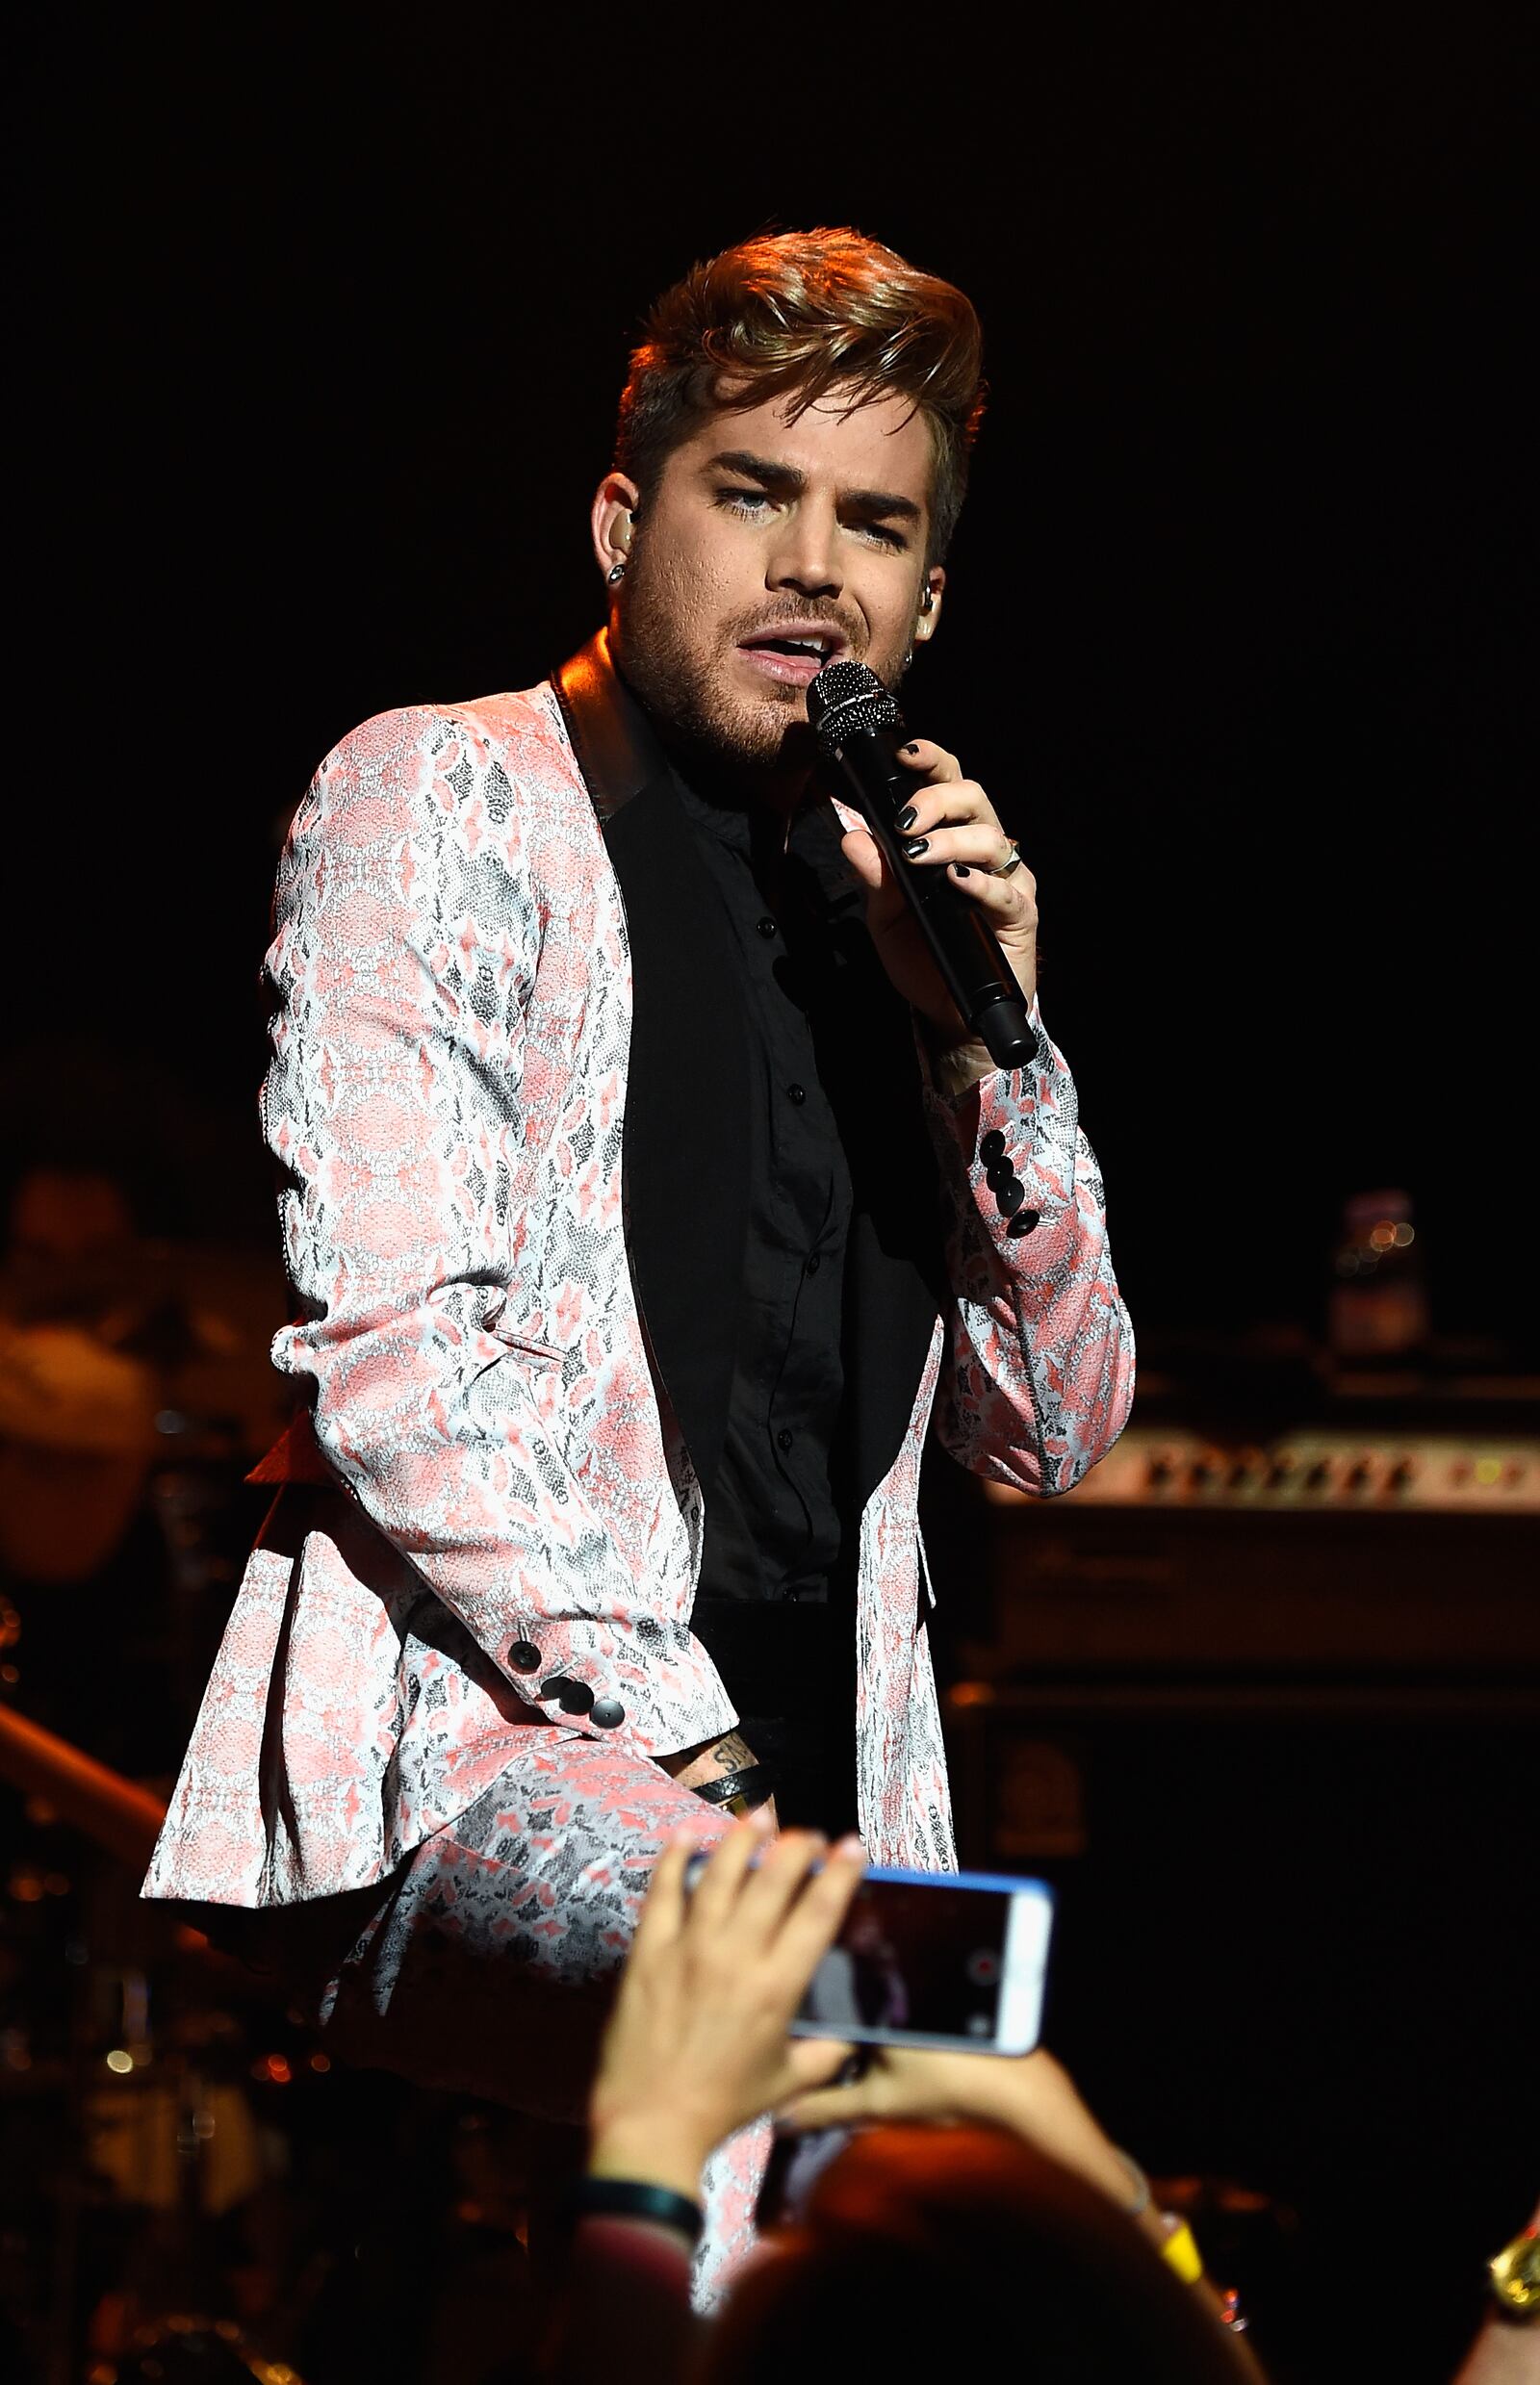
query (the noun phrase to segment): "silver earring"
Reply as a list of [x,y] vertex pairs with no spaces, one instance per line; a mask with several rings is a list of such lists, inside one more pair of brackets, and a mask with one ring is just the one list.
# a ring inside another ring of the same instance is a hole
[[607,575],[607,581],[609,585],[613,586],[619,583],[625,577],[627,568],[626,563],[622,561],[615,564]]
[[921,602],[921,612],[928,615],[933,609],[935,601],[935,589],[928,586],[923,592]]

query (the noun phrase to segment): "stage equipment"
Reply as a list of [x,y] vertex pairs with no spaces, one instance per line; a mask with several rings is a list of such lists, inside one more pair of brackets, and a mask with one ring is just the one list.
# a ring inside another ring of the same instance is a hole
[[54,1815],[81,1831],[139,1874],[147,1867],[166,1812],[163,1801],[10,1707],[0,1704],[0,1778],[29,1796],[42,1800]]
[[870,668],[857,662],[834,662],[819,672],[807,688],[808,718],[823,749],[843,770],[861,812],[919,926],[961,1017],[1001,1068],[1022,1068],[1037,1058],[1038,1046],[1015,978],[985,918],[939,868],[924,868],[908,859],[894,817],[914,795],[919,782],[895,757],[910,733],[893,698]]
[[[1323,2341],[1343,2356],[1331,2374],[1413,2374],[1420,2347],[1467,2324],[1440,2277],[1438,2225],[1419,2214],[1408,2266],[1435,2282],[1429,2310],[1374,2311],[1370,2358],[1361,2342],[1361,2216],[1418,2178],[1479,2180],[1471,2218],[1496,2238],[1534,2184],[1524,2172],[1540,2118],[1533,2084],[1506,2051],[1527,2041],[1534,1987],[1523,1851],[1535,1804],[1540,1717],[1540,1451],[1524,1383],[1501,1380],[1466,1397],[1429,1379],[1404,1386],[1318,1383],[1289,1410],[1269,1381],[1248,1410],[1237,1385],[1145,1399],[1142,1419],[1071,1494],[1035,1502],[991,1486],[971,1510],[983,1546],[984,1607],[954,1650],[946,1720],[962,1861],[1048,1878],[1062,1916],[1044,2027],[1048,2040],[1155,2168],[1229,2173],[1299,2214],[1301,2265],[1272,2292],[1235,2267],[1266,2350],[1297,2311],[1310,2329],[1302,2373]],[[937,1548],[938,1618],[949,1589]]]
[[1073,1493],[1046,1504],[988,1485],[984,1515],[993,1628],[964,1648],[962,1669],[980,1680],[1267,1681],[1349,1682],[1436,1675],[1445,1685],[1475,1678],[1540,1682],[1540,1602],[1533,1587],[1540,1542],[1540,1443],[1506,1424],[1484,1431],[1479,1413],[1431,1425],[1410,1407],[1367,1409],[1361,1423],[1348,1398],[1318,1423],[1269,1435],[1218,1438],[1184,1426],[1135,1425]]

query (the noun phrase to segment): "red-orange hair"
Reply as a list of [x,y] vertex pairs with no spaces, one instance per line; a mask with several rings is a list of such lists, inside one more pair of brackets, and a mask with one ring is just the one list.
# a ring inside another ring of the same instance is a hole
[[943,555],[963,501],[968,454],[984,410],[981,328],[970,301],[950,283],[915,269],[891,250],[847,226],[759,236],[697,265],[653,305],[620,401],[614,464],[648,493],[668,456],[709,409],[741,410],[780,398],[789,398],[792,420],[834,391],[845,393],[852,407],[897,396],[922,411],[930,426],[935,453],[928,559]]

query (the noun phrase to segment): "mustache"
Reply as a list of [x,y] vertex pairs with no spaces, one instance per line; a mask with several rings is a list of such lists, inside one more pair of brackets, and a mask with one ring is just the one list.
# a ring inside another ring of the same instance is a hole
[[859,657],[865,649],[864,626],[859,618],[828,600],[786,601],[772,608],[744,614],[725,625],[728,642],[735,645],[750,637],[773,636],[781,628],[794,625],[825,624],[841,637],[852,656]]

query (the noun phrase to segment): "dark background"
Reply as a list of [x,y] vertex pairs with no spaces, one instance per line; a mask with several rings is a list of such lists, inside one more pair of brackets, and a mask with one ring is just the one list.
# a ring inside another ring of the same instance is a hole
[[[851,221],[967,288],[984,317],[992,395],[937,640],[909,682],[910,719],[959,750],[1019,833],[1041,884],[1045,1018],[1071,1062],[1108,1183],[1114,1248],[1151,1385],[1191,1357],[1319,1342],[1342,1200],[1374,1185],[1410,1190],[1447,1365],[1517,1372],[1536,1362],[1528,1178],[1530,895],[1520,834],[1533,788],[1533,13],[1414,7],[1038,12],[1005,26],[985,18],[480,12],[53,10],[21,33],[9,137],[20,217],[9,490],[13,550],[7,1161],[106,1160],[130,1177],[145,1233],[273,1246],[254,1102],[264,1053],[257,977],[277,836],[318,759],[372,710],[528,684],[593,628],[602,604],[584,520],[643,309],[690,262],[759,227]],[[1093,2096],[1152,2162],[1229,2171],[1299,2207],[1330,2278],[1296,2300],[1300,2376],[1323,2377],[1346,2324],[1385,2346],[1358,2256],[1394,2270],[1402,2194],[1424,2215],[1410,2270],[1437,2281],[1430,2335],[1400,2278],[1400,2336],[1441,2376],[1474,2317],[1476,2264],[1532,2190],[1502,2067],[1516,1988],[1508,1829],[1533,1803],[1528,1740],[1394,1731],[1347,1736],[1107,1731],[1097,1863],[1066,1897],[1054,2028]],[[99,1665],[100,1751],[132,1764],[133,1719]],[[966,1523],[937,1555],[964,1622]],[[341,2196],[367,2173],[339,2136]],[[426,2169],[415,2226],[438,2226]]]
[[1045,1016],[1071,1060],[1108,1179],[1119,1272],[1144,1335],[1319,1319],[1342,1196],[1386,1182],[1412,1190],[1442,1334],[1514,1337],[1527,1297],[1516,1095],[1527,1051],[1515,1013],[1529,899],[1515,842],[1528,747],[1530,421],[1532,15],[1422,8],[1034,13],[1014,30],[971,20],[552,17],[522,12],[54,12],[33,24],[14,115],[23,224],[21,418],[9,453],[21,542],[13,819],[42,850],[12,899],[31,952],[13,1026],[105,1038],[129,1066],[100,1097],[130,1112],[162,1214],[267,1231],[267,1185],[250,1109],[263,1060],[255,982],[278,822],[331,742],[374,709],[528,683],[593,627],[601,601],[583,525],[630,343],[649,298],[694,259],[757,227],[851,220],[966,287],[984,316],[992,396],[939,641],[910,681],[911,718],[957,747],[1020,833],[1042,885]]

